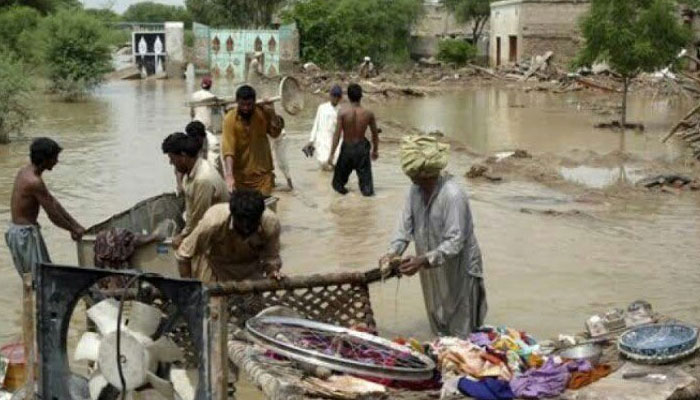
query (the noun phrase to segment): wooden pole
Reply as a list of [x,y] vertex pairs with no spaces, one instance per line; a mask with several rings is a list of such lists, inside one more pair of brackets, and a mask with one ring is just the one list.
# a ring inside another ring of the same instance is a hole
[[679,72],[680,75],[690,80],[691,80],[697,84],[700,84],[700,79],[693,76],[685,73],[681,71],[682,72]]
[[[382,280],[380,270],[376,268],[365,272],[326,274],[318,274],[307,276],[300,276],[288,277],[281,280],[266,279],[254,280],[221,282],[208,284],[207,287],[210,295],[214,297],[235,294],[244,294],[255,293],[278,290],[289,290],[313,287],[316,286],[324,286],[350,284],[369,284]],[[387,279],[397,276],[393,273]]]
[[228,400],[228,381],[229,375],[228,362],[229,364],[227,339],[228,333],[227,329],[228,321],[227,297],[212,297],[209,303],[210,307],[211,327],[211,360],[212,370],[211,374],[212,400]]
[[620,93],[620,90],[602,85],[588,80],[581,77],[578,77],[574,79],[580,83],[584,85],[589,87],[606,91],[611,92]]
[[687,120],[692,116],[699,111],[700,111],[700,103],[695,107],[684,117],[675,125],[672,129],[660,142],[664,143],[679,129],[684,123]]
[[502,77],[496,74],[496,73],[489,69],[472,64],[468,64],[468,67],[472,68],[478,71],[497,79],[503,79]]
[[25,383],[26,391],[25,400],[34,400],[35,396],[35,362],[36,358],[35,345],[34,316],[34,301],[33,278],[31,273],[25,273],[23,276],[23,336],[25,360],[25,373],[26,379]]

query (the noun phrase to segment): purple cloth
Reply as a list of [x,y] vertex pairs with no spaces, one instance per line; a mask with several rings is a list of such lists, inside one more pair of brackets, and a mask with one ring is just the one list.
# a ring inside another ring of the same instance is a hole
[[469,339],[470,342],[478,346],[483,347],[489,346],[492,342],[489,338],[488,333],[478,332],[470,334]]
[[541,368],[534,370],[529,370],[511,380],[510,386],[516,397],[523,398],[530,398],[553,397],[563,393],[570,378],[569,367],[565,364],[556,364],[552,358],[549,358]]
[[588,372],[593,370],[593,366],[589,361],[585,360],[571,360],[566,363],[569,372]]
[[488,378],[481,381],[475,381],[465,378],[461,378],[458,383],[458,390],[463,394],[478,400],[510,400],[515,397],[510,387],[508,382],[493,378]]

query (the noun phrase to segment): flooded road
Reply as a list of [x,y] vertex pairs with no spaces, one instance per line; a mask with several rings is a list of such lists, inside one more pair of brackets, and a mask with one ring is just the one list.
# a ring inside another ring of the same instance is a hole
[[[461,179],[471,196],[477,236],[483,249],[489,310],[487,323],[527,329],[537,337],[580,331],[587,316],[643,298],[652,303],[657,310],[700,324],[700,276],[698,269],[700,254],[700,198],[694,195],[653,197],[639,202],[588,205],[576,204],[586,214],[556,217],[521,212],[521,208],[574,207],[571,196],[534,183],[517,181],[500,184],[476,183],[460,178],[475,159],[454,152],[448,170]],[[38,99],[36,121],[25,137],[0,148],[0,227],[9,222],[9,198],[15,171],[28,160],[27,149],[32,137],[44,135],[56,138],[64,148],[58,167],[44,176],[47,184],[64,205],[86,228],[145,198],[174,189],[174,176],[159,146],[166,134],[183,129],[190,116],[183,104],[191,88],[179,81],[110,82],[87,103],[67,104]],[[383,143],[375,168],[376,198],[361,198],[355,178],[350,178],[350,194],[342,198],[330,189],[330,174],[316,170],[314,161],[305,159],[301,151],[313,120],[314,107],[309,107],[301,116],[287,119],[291,168],[296,191],[275,193],[280,199],[278,209],[283,225],[282,254],[287,275],[372,269],[388,245],[409,183],[399,168],[397,146]],[[556,153],[579,149],[606,153],[619,148],[619,134],[591,128],[594,122],[612,118],[597,116],[583,105],[600,99],[488,88],[421,99],[407,99],[385,104],[372,104],[380,122],[388,119],[427,130],[439,130],[483,153],[523,148],[535,153]],[[376,316],[383,334],[429,336],[418,278],[396,280],[371,288]],[[631,120],[645,122],[646,133],[627,133],[627,150],[647,158],[674,158],[679,150],[659,143],[658,139],[686,110],[687,105],[646,99],[631,99]],[[4,244],[0,248],[0,296],[0,343],[19,337],[21,284]],[[75,246],[67,233],[52,226],[42,213],[41,221],[54,263],[76,264]],[[575,177],[580,171],[566,171]]]

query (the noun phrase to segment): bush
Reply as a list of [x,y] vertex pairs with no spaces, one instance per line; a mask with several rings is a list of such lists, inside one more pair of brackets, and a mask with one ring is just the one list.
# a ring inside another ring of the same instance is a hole
[[125,29],[109,28],[106,33],[105,39],[108,44],[115,47],[120,48],[126,45],[131,45],[132,35],[131,31]]
[[19,57],[25,60],[32,60],[36,54],[35,52],[36,46],[32,37],[35,33],[41,19],[41,16],[37,10],[33,8],[22,6],[14,6],[0,10],[0,32],[1,42],[5,49],[12,53],[15,57]]
[[107,38],[107,28],[97,19],[81,11],[61,11],[45,19],[41,25],[44,48],[43,55],[52,89],[61,95],[64,99],[69,101],[76,100],[99,85],[104,79],[103,75],[111,70],[111,55]]
[[193,31],[191,30],[186,30],[184,33],[184,46],[187,48],[194,48],[195,42],[195,36]]
[[0,93],[3,93],[0,97],[0,143],[8,143],[10,134],[19,133],[24,125],[28,121],[31,110],[29,100],[29,96],[34,87],[30,78],[28,78],[23,65],[15,56],[6,50],[0,50]]
[[132,4],[122,15],[122,20],[130,22],[140,22],[161,23],[171,21],[179,21],[184,22],[187,29],[191,28],[192,24],[192,18],[188,10],[181,6],[175,6],[162,4],[149,1]]
[[476,47],[469,43],[463,40],[451,39],[447,39],[439,41],[438,52],[438,59],[443,62],[463,66],[475,58],[477,54]]
[[400,63],[410,58],[410,30],[423,11],[423,2],[419,0],[309,0],[297,3],[283,14],[285,22],[296,22],[300,33],[302,59],[327,67],[351,68],[358,65],[365,56],[370,56],[376,64]]

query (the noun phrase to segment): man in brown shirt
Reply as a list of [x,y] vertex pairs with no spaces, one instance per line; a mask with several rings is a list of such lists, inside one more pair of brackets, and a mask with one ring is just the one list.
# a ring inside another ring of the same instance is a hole
[[274,185],[273,160],[268,135],[273,138],[279,137],[282,129],[280,120],[271,105],[257,105],[255,89],[245,84],[237,90],[236,95],[237,107],[227,113],[224,119],[221,150],[224,161],[224,176],[229,191],[236,189],[252,189],[257,190],[267,197],[271,194]]
[[183,175],[182,184],[185,198],[186,224],[183,230],[173,238],[173,245],[176,249],[185,237],[191,234],[208,209],[215,204],[228,201],[229,196],[224,181],[215,168],[206,160],[198,156],[199,150],[199,144],[196,139],[180,132],[176,132],[168,136],[162,144],[163,153],[167,154],[171,163],[179,173]]
[[280,222],[275,213],[265,207],[263,196],[257,191],[242,189],[232,192],[230,204],[218,204],[211,207],[206,213],[193,232],[182,243],[176,253],[182,278],[195,278],[204,282],[255,279],[265,277],[281,279],[280,271],[282,264],[280,256]]

